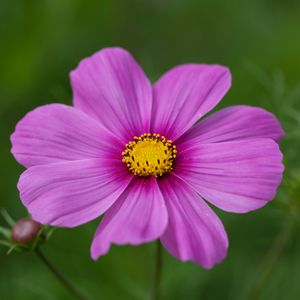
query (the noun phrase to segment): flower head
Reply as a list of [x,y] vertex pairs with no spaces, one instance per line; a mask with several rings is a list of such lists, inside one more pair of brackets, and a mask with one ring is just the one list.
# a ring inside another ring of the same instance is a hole
[[218,104],[231,85],[231,74],[225,66],[189,64],[176,67],[165,74],[152,86],[140,67],[128,52],[119,48],[110,48],[102,50],[90,57],[83,60],[71,74],[74,107],[58,104],[45,105],[30,112],[19,122],[11,138],[13,155],[27,170],[21,175],[18,185],[22,201],[37,222],[57,226],[74,227],[92,220],[105,213],[93,240],[91,254],[94,259],[106,253],[112,244],[139,244],[158,239],[171,254],[184,261],[191,260],[209,269],[226,256],[228,241],[223,225],[206,201],[226,211],[244,213],[261,207],[274,198],[277,188],[281,181],[283,169],[282,158],[278,143],[283,134],[280,124],[272,114],[262,109],[248,106],[235,106],[224,109],[203,119],[206,114]]

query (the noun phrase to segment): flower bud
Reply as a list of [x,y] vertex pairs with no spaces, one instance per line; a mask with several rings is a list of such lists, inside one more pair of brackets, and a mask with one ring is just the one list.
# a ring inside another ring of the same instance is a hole
[[36,237],[41,228],[41,224],[28,217],[29,218],[23,218],[17,221],[14,225],[12,229],[12,239],[17,243],[22,244],[26,244],[32,242]]

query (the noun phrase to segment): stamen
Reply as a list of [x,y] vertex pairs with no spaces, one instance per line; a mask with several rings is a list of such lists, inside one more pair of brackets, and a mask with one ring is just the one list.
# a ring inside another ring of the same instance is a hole
[[123,158],[122,161],[126,164],[128,168],[134,175],[143,176],[161,176],[166,173],[170,172],[172,170],[173,162],[176,157],[177,151],[176,146],[172,144],[172,140],[168,140],[163,136],[161,136],[158,134],[145,133],[138,137],[134,135],[133,141],[128,142],[126,145],[126,149],[122,153]]

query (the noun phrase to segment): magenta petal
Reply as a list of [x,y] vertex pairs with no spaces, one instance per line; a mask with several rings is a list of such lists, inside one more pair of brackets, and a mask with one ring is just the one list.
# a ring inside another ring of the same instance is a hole
[[63,161],[66,160],[75,160],[105,156],[114,157],[119,157],[123,147],[122,143],[118,140],[98,122],[79,110],[65,105],[57,104],[52,104],[40,107],[30,112],[17,124],[15,132],[11,135],[12,148],[12,152],[18,162],[26,167],[37,165]]
[[153,93],[152,128],[152,132],[156,132],[166,136],[167,138],[175,140],[187,130],[200,118],[216,106],[231,86],[231,76],[230,72],[226,67],[215,65],[203,65],[189,64],[179,66],[172,69],[160,78],[154,87]]
[[91,255],[93,259],[97,259],[109,251],[111,244],[133,244],[135,245],[151,241],[161,236],[165,229],[167,224],[168,218],[167,212],[163,198],[155,178],[151,177],[146,179],[139,178],[135,178],[128,187],[126,191],[122,194],[112,207],[107,211],[95,234],[91,249]]
[[281,181],[283,172],[282,157],[278,144],[274,141],[270,139],[250,139],[248,140],[234,141],[228,142],[203,144],[199,143],[189,148],[179,150],[178,158],[176,161],[176,174],[190,184],[200,195],[213,204],[226,211],[241,213],[250,211],[261,207],[274,198],[278,187]]
[[171,254],[183,261],[190,260],[201,265],[206,268],[210,268],[217,263],[224,259],[227,253],[228,243],[227,235],[220,220],[208,205],[183,181],[173,175],[166,178],[160,181],[160,187],[166,203],[169,217],[169,222],[166,230],[161,239],[164,246]]
[[67,162],[55,163],[31,167],[21,175],[18,185],[22,202],[27,208],[32,215],[33,219],[42,223],[65,227],[73,227],[87,222],[99,216],[109,208],[125,189],[132,178],[124,167],[121,162],[108,159],[90,159]]
[[241,105],[242,106],[234,106],[223,109],[202,120],[188,131],[181,137],[177,141],[177,143],[184,143],[191,144],[212,142],[210,143],[257,138],[271,138],[278,142],[283,137],[284,132],[279,122],[273,114],[261,108]]
[[120,48],[106,48],[83,60],[75,70],[71,72],[71,82],[73,90],[74,105],[99,121],[108,129],[116,135],[123,139],[125,144],[134,137],[150,130],[150,122],[152,102],[152,89],[149,81],[142,70],[132,56],[126,51]]

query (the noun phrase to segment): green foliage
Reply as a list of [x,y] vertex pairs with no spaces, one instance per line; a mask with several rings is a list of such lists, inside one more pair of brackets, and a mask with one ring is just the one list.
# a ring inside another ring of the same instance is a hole
[[[67,73],[83,58],[103,47],[115,45],[123,46],[132,52],[153,81],[163,72],[174,65],[187,62],[219,63],[229,66],[233,74],[233,87],[218,108],[236,104],[261,106],[273,112],[282,122],[286,135],[281,144],[285,157],[285,171],[283,183],[275,200],[262,209],[245,215],[236,215],[217,211],[224,223],[229,235],[230,247],[227,259],[209,272],[191,263],[181,263],[165,252],[162,289],[164,299],[196,299],[263,300],[300,299],[300,247],[299,234],[300,200],[300,162],[298,158],[300,147],[300,83],[299,79],[300,61],[300,2],[295,0],[285,1],[255,0],[251,1],[147,0],[92,0],[88,1],[78,0],[0,0],[0,131],[1,145],[0,206],[6,208],[16,219],[28,215],[19,200],[16,184],[22,169],[11,156],[9,137],[19,119],[27,112],[37,106],[53,102],[71,104],[71,92]],[[154,244],[137,247],[113,247],[108,255],[95,262],[89,258],[89,246],[99,219],[79,228],[57,230],[51,241],[44,246],[44,251],[59,268],[79,286],[96,299],[146,300],[149,296],[153,266]],[[5,247],[0,247],[0,298],[13,300],[52,299],[72,299],[31,253],[14,253],[7,257]],[[7,233],[0,222],[1,237]]]
[[5,209],[0,209],[0,215],[5,221],[9,227],[4,227],[0,226],[0,238],[2,235],[3,239],[0,241],[0,245],[5,246],[9,248],[6,254],[10,254],[14,251],[20,252],[25,251],[35,251],[39,247],[45,243],[48,242],[53,233],[56,229],[55,227],[51,227],[47,225],[42,225],[35,234],[33,239],[28,242],[24,243],[25,242],[20,243],[20,241],[16,241],[13,234],[13,227],[15,226],[15,222]]

